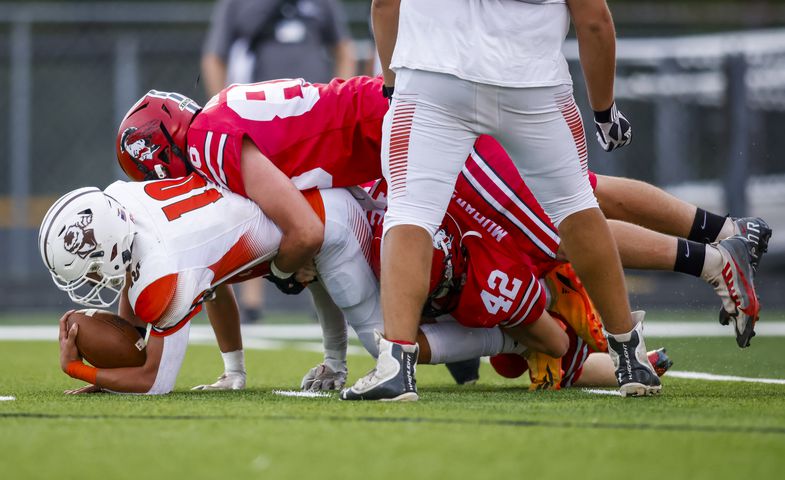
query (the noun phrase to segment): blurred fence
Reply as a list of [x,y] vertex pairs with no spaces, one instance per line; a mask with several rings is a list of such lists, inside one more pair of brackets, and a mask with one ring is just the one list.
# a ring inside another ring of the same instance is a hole
[[[0,276],[0,310],[49,305],[63,300],[41,265],[36,246],[37,225],[54,198],[74,188],[89,185],[104,186],[120,177],[114,158],[113,141],[119,119],[139,96],[151,88],[180,92],[204,102],[204,88],[198,84],[200,49],[213,4],[189,3],[140,2],[83,4],[2,4],[0,11],[0,125],[0,209],[0,261],[5,275]],[[599,172],[629,176],[674,188],[687,199],[722,213],[760,213],[785,229],[785,163],[780,152],[785,150],[785,31],[764,31],[694,37],[620,40],[617,94],[621,108],[631,121],[636,135],[632,145],[608,156],[590,141],[592,168]],[[348,11],[364,57],[373,51],[367,37],[367,4],[351,4]],[[574,43],[565,48],[574,70],[576,95],[584,113],[588,113]],[[785,254],[785,243],[774,236],[772,249]]]

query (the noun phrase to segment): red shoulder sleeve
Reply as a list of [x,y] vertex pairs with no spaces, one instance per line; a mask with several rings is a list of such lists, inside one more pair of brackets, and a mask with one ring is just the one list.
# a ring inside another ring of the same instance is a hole
[[210,119],[201,117],[221,113],[212,111],[199,115],[189,129],[187,139],[189,160],[194,168],[209,180],[242,196],[246,196],[241,169],[242,145],[244,134],[236,129],[226,127],[223,122],[215,122]]

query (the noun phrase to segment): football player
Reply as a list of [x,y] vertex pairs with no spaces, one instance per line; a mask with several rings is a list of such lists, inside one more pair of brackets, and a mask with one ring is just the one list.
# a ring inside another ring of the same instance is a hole
[[346,81],[336,79],[328,84],[310,84],[301,79],[273,81],[247,85],[232,85],[213,97],[203,108],[188,98],[176,93],[150,91],[132,107],[121,122],[116,142],[117,157],[125,173],[134,180],[143,180],[180,177],[196,170],[216,184],[254,201],[282,231],[280,250],[269,266],[274,281],[285,284],[296,270],[312,259],[321,244],[321,223],[298,190],[352,186],[381,177],[379,131],[387,105],[381,99],[381,84],[366,77],[357,77]]
[[[131,108],[120,125],[116,143],[117,157],[125,173],[134,180],[177,177],[195,170],[218,185],[254,200],[284,233],[279,253],[271,265],[269,278],[285,290],[292,287],[291,277],[295,267],[302,266],[302,259],[313,253],[318,231],[308,225],[317,225],[290,184],[301,190],[316,188],[347,187],[374,180],[381,176],[381,122],[389,106],[381,94],[382,80],[357,76],[346,81],[336,79],[328,84],[311,84],[303,80],[277,80],[247,85],[232,85],[213,97],[203,109],[193,101],[177,93],[150,91]],[[241,350],[227,351],[228,343],[220,345],[226,370],[232,370],[242,355]],[[232,383],[223,378],[209,388],[232,387]],[[216,291],[218,298],[231,295],[227,288]]]
[[[272,177],[250,177],[244,174],[244,163],[274,164],[301,189],[358,183],[379,176],[380,120],[388,104],[381,94],[381,80],[359,77],[345,82],[337,80],[327,85],[309,84],[303,80],[283,80],[229,87],[211,100],[204,110],[181,95],[151,91],[129,111],[118,132],[118,157],[124,170],[134,179],[177,175],[197,169],[211,180],[252,198],[245,183],[264,184]],[[596,181],[596,195],[606,214],[688,238],[682,239],[649,238],[648,243],[631,241],[626,264],[633,267],[678,269],[700,276],[704,254],[689,254],[702,248],[687,241],[712,242],[736,233],[746,233],[753,242],[753,264],[757,262],[758,252],[764,250],[770,229],[758,219],[744,219],[738,222],[697,209],[651,186],[630,180],[600,176]],[[741,314],[725,295],[729,320],[744,322],[742,330],[747,330],[751,315]],[[140,130],[153,140],[147,150],[134,147],[133,151],[146,153],[136,158],[125,145],[138,144],[137,134]],[[654,255],[644,247],[657,242],[673,244],[674,248],[659,248]],[[712,276],[717,289],[727,291],[727,280]],[[643,231],[628,225],[624,227],[628,236],[643,235]],[[494,142],[488,137],[481,137],[476,144]],[[730,273],[740,285],[737,270],[731,269]],[[255,155],[254,148],[261,150],[263,159]],[[714,261],[717,257],[712,249],[708,255]],[[742,305],[749,295],[742,291]]]
[[[444,221],[434,238],[434,258],[430,288],[426,312],[449,313],[461,324],[472,327],[516,325],[533,321],[549,311],[544,308],[548,292],[535,281],[559,265],[559,237],[502,148],[491,137],[483,136],[477,142],[460,175]],[[759,259],[758,252],[764,251],[770,230],[760,238],[739,236],[711,245],[671,237],[618,221],[611,225],[626,267],[674,270],[699,276],[712,285],[723,301],[724,316],[732,316],[739,345],[745,347],[753,334],[758,308],[752,278],[752,267]],[[594,306],[569,315],[572,325],[580,325],[594,318],[594,324],[592,340],[594,351],[607,351],[598,316],[588,316]],[[723,272],[732,263],[750,282],[741,299],[722,279]],[[681,245],[697,253],[698,264],[689,269],[679,265]],[[370,218],[375,224],[375,248],[380,244],[382,211]],[[378,182],[370,191],[379,200],[384,199],[384,182]],[[757,230],[769,228],[759,219],[746,219],[741,225],[754,225]],[[362,396],[364,385],[359,381],[351,392]],[[572,287],[561,285],[549,290],[558,292]],[[434,349],[418,338],[421,348]],[[598,179],[592,175],[592,184],[596,185],[606,177]],[[589,304],[588,296],[577,296]],[[723,224],[735,225],[730,220],[724,219]],[[742,271],[739,265],[747,265]]]
[[[182,178],[141,183],[116,182],[103,191],[90,186],[69,193],[57,200],[45,216],[39,232],[39,249],[57,287],[67,292],[73,301],[87,306],[108,307],[120,299],[119,314],[136,325],[152,324],[145,366],[132,368],[99,369],[83,364],[74,344],[78,326],[65,330],[65,316],[60,320],[61,366],[68,375],[94,384],[83,392],[102,388],[117,392],[161,394],[172,390],[187,344],[189,321],[201,308],[225,310],[223,305],[214,306],[209,300],[218,286],[269,272],[269,261],[276,256],[282,233],[251,201],[215,186],[194,173]],[[307,193],[305,198],[322,223],[324,241],[313,261],[318,281],[309,285],[325,334],[325,361],[305,376],[317,388],[341,388],[346,377],[346,323],[352,326],[369,352],[375,356],[377,343],[373,330],[381,326],[377,285],[368,260],[372,235],[363,210],[347,189],[329,189]],[[466,332],[485,347],[474,356],[523,350],[499,331],[482,335]],[[230,329],[239,324],[234,303],[234,318],[224,319]],[[225,331],[217,330],[220,345]]]

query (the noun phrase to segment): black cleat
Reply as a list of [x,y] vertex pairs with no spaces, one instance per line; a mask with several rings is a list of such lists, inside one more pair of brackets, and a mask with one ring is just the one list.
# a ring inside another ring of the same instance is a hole
[[756,270],[763,255],[767,251],[768,243],[772,234],[772,230],[766,222],[761,218],[757,217],[746,217],[742,218],[733,219],[738,234],[744,237],[751,245],[749,251],[751,258],[751,264]]
[[646,396],[659,394],[662,388],[660,380],[650,363],[642,335],[642,324],[644,311],[633,312],[633,320],[637,323],[630,333],[622,336],[630,335],[628,340],[619,340],[622,335],[607,334],[609,353],[616,369],[616,376],[621,396]]
[[445,364],[445,365],[457,384],[464,385],[475,384],[479,379],[480,358],[475,358],[467,360],[449,363]]
[[415,401],[419,398],[417,393],[415,375],[415,367],[419,349],[417,345],[403,345],[386,340],[377,330],[375,334],[379,352],[376,367],[363,377],[358,380],[352,387],[342,390],[340,396],[340,400],[369,400],[392,401]]

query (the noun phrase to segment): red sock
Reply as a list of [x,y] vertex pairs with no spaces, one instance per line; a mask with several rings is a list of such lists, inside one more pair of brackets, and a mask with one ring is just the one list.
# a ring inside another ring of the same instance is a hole
[[414,342],[399,340],[388,339],[390,342],[402,345],[415,345],[415,342]]

